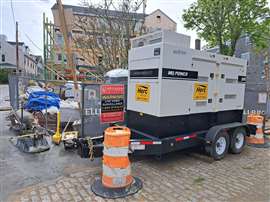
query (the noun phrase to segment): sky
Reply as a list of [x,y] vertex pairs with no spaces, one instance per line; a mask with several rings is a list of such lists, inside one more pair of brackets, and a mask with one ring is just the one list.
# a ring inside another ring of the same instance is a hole
[[[0,0],[0,34],[3,34],[7,36],[9,41],[15,41],[15,21],[18,21],[19,25],[19,41],[23,41],[27,45],[29,46],[32,54],[42,55],[43,43],[43,12],[45,12],[46,16],[53,21],[52,13],[51,8],[57,0]],[[182,18],[183,10],[188,8],[195,0],[147,0],[146,14],[148,14],[157,9],[160,9],[164,12],[175,21],[177,22],[177,32],[191,36],[191,48],[194,48],[194,42],[197,37],[196,32],[187,30],[184,28]],[[62,0],[63,4],[73,5],[77,5],[82,1],[78,0]],[[92,0],[92,2],[98,2],[98,0]]]

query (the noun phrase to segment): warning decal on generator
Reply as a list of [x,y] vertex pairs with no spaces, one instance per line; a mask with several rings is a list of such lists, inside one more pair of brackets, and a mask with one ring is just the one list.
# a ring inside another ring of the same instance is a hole
[[208,98],[208,84],[206,83],[194,83],[194,87],[193,100],[207,100]]
[[136,101],[138,101],[149,102],[150,96],[150,85],[148,84],[136,84]]

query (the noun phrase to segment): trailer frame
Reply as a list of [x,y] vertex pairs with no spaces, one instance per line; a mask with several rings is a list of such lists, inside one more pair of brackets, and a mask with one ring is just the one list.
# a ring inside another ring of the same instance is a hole
[[[243,128],[246,132],[245,136],[249,136],[251,130],[249,125],[244,123],[236,122],[226,124],[216,125],[212,127],[208,130],[198,131],[190,133],[182,134],[174,136],[159,138],[154,136],[131,128],[131,135],[129,151],[130,154],[135,156],[150,155],[160,157],[165,154],[186,149],[200,146],[205,147],[206,151],[208,150],[209,155],[216,160],[220,160],[221,158],[217,158],[210,153],[209,148],[214,144],[217,136],[220,132],[224,132],[228,134],[230,142],[233,133],[236,129]],[[91,138],[93,145],[93,157],[102,157],[104,135],[103,136]]]

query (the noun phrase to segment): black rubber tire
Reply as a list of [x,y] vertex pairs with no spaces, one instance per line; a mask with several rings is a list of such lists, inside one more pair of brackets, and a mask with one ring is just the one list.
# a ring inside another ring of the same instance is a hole
[[[237,128],[232,131],[232,133],[230,139],[230,147],[229,151],[234,154],[238,154],[242,152],[246,143],[246,138],[245,138],[247,134],[246,130],[244,129],[246,128],[240,127]],[[244,136],[244,141],[242,147],[238,148],[237,149],[235,145],[236,143],[236,137],[238,133],[242,133]]]
[[[223,159],[228,152],[229,146],[229,137],[228,133],[224,131],[220,131],[215,137],[212,141],[211,145],[206,145],[206,147],[205,148],[207,153],[215,160],[219,160]],[[226,146],[224,152],[222,154],[218,154],[216,150],[216,147],[217,141],[220,137],[224,137],[226,141]]]

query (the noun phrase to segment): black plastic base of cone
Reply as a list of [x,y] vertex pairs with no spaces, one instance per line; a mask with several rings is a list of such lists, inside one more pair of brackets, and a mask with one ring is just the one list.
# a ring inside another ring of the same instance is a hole
[[125,188],[108,188],[103,186],[102,183],[101,178],[97,178],[91,186],[91,190],[98,196],[102,197],[103,198],[107,198],[111,199],[122,198],[127,196],[132,195],[136,193],[141,189],[142,189],[142,182],[139,178],[135,177],[133,177],[133,181],[132,184]]

